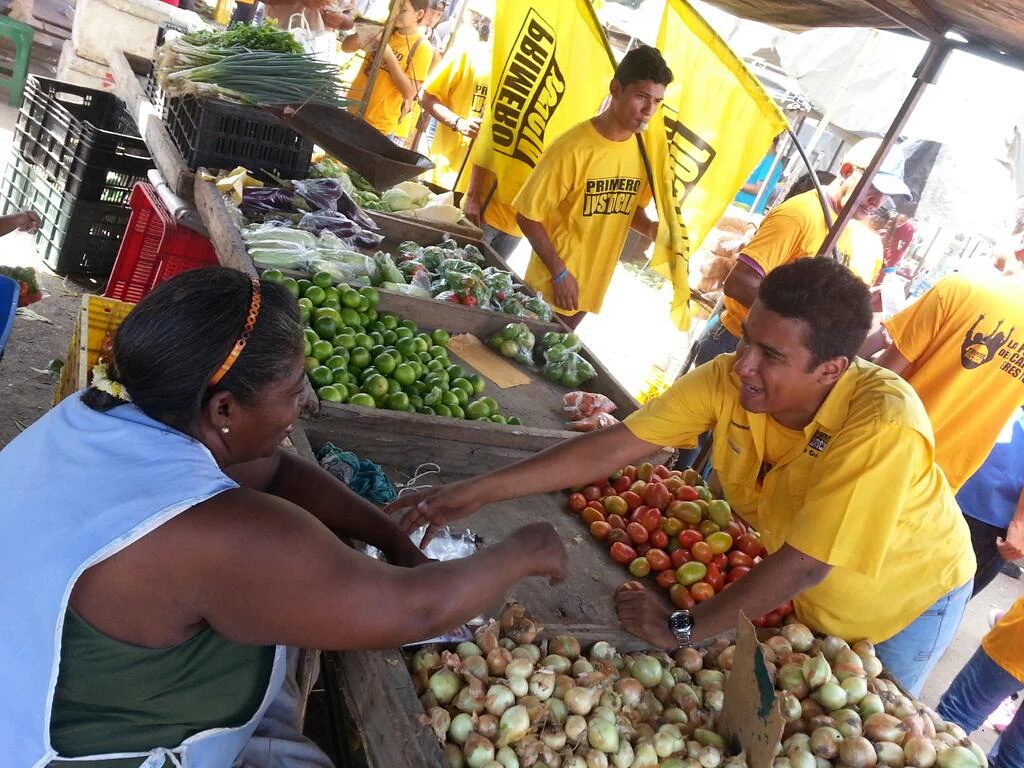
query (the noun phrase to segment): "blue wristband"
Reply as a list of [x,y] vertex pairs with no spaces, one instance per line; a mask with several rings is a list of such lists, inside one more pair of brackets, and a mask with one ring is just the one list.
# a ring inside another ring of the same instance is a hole
[[552,284],[556,283],[563,279],[569,272],[567,268],[562,268],[564,269],[551,279]]

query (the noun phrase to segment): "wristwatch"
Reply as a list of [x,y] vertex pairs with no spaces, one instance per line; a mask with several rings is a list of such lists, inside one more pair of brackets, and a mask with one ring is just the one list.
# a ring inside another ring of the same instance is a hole
[[694,621],[690,611],[685,609],[674,611],[667,620],[668,626],[675,638],[679,647],[688,647],[692,646],[692,634],[694,625]]

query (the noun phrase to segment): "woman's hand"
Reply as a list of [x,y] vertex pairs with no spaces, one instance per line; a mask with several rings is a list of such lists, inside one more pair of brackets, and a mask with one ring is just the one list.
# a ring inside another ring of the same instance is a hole
[[476,226],[481,228],[482,224],[481,200],[466,195],[463,200],[463,212],[466,218]]
[[547,576],[553,585],[562,582],[566,577],[568,556],[563,543],[555,529],[549,523],[539,522],[524,526],[514,531],[508,538],[532,563],[531,575]]
[[677,647],[677,641],[668,626],[669,611],[638,582],[632,581],[624,584],[617,591],[615,597],[616,612],[623,628],[654,646],[661,649],[671,649]]
[[479,491],[479,481],[472,479],[427,489],[398,498],[385,507],[384,512],[391,513],[406,510],[400,523],[402,530],[409,533],[424,524],[429,525],[420,547],[426,546],[435,533],[438,527],[450,522],[467,517],[482,506],[483,501]]

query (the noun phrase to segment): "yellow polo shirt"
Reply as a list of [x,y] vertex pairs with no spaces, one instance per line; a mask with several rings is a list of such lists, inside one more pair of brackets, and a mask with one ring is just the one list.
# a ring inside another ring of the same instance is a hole
[[[782,202],[765,217],[751,241],[741,249],[741,254],[753,263],[763,276],[775,269],[798,259],[815,255],[827,236],[828,230],[820,200],[814,189]],[[869,226],[854,219],[841,234],[837,246],[841,261],[868,285],[872,285],[882,265],[883,250],[880,238]],[[736,337],[742,336],[742,324],[750,310],[728,296],[724,300],[725,310],[720,318],[723,326]]]
[[936,458],[955,493],[984,462],[1004,426],[1024,400],[1024,283],[998,276],[985,280],[953,274],[941,280],[919,300],[883,323],[899,352],[912,364],[904,375],[920,397],[931,420],[935,434]]
[[[633,137],[621,142],[609,140],[600,134],[589,119],[563,133],[544,150],[540,160],[513,201],[512,207],[526,218],[542,223],[557,253],[576,280],[579,288],[578,311],[599,312],[637,208],[646,206],[651,194],[637,140]],[[535,252],[528,265],[525,282],[550,303],[559,314],[575,314],[554,306],[551,275]]]
[[736,512],[756,528],[770,553],[788,545],[834,567],[825,579],[796,598],[797,616],[812,629],[852,641],[865,638],[878,643],[903,630],[941,597],[972,579],[976,567],[968,529],[941,470],[934,464],[932,435],[926,412],[909,385],[893,373],[858,358],[836,384],[808,426],[798,431],[784,428],[767,415],[747,412],[739,402],[739,382],[732,372],[735,355],[722,355],[681,378],[663,395],[625,419],[625,424],[636,437],[659,446],[693,447],[702,431],[714,430],[712,457],[727,499]]
[[[387,68],[382,65],[376,77],[363,120],[388,137],[394,133],[398,125],[404,98],[391,77]],[[418,87],[426,80],[433,55],[430,44],[417,32],[408,35],[394,30],[389,40],[389,44],[407,77]],[[366,55],[363,65],[354,79],[349,91],[349,98],[361,101],[364,97],[374,56]],[[355,115],[358,111],[359,105],[353,105],[349,110]],[[412,51],[412,61],[408,60]]]
[[984,637],[981,644],[983,649],[997,664],[1024,684],[1024,597],[1018,599],[1011,608]]

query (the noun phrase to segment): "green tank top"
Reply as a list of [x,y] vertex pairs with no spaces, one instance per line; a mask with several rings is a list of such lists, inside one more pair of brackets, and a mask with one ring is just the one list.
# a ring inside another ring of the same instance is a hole
[[[152,649],[117,641],[97,631],[69,607],[64,620],[60,666],[51,718],[51,744],[62,758],[123,752],[144,752],[157,747],[173,748],[192,735],[214,727],[238,727],[249,721],[263,700],[270,677],[275,651],[274,646],[247,646],[231,643],[208,627],[181,645],[163,649]],[[136,768],[143,760],[136,758],[85,762],[52,761],[49,766],[73,766],[77,768]]]

